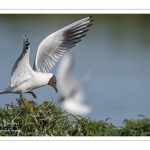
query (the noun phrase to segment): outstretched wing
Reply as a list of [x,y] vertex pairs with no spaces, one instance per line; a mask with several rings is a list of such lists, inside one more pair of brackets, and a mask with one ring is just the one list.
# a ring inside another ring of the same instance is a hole
[[26,36],[27,35],[23,36],[23,50],[20,56],[15,63],[13,69],[12,67],[11,78],[11,85],[10,85],[11,87],[16,86],[25,81],[29,79],[30,77],[31,79],[31,75],[32,69],[29,63],[29,59],[30,49],[28,39],[27,40]]
[[53,67],[60,57],[63,55],[73,47],[79,42],[81,41],[81,38],[85,36],[85,32],[89,31],[88,30],[87,27],[91,26],[93,24],[89,24],[94,20],[91,20],[91,17],[87,17],[85,18],[80,20],[61,29],[55,32],[44,39],[39,46],[37,52],[33,67],[34,70],[36,71],[45,72],[49,72]]
[[77,103],[81,103],[84,99],[84,90],[91,80],[98,74],[99,70],[98,68],[94,68],[89,71],[83,78],[80,82],[77,82],[74,76],[73,69],[73,59],[71,53],[68,53],[64,55],[59,64],[57,72],[58,87],[59,87],[62,94],[64,98],[68,97],[72,98]]
[[57,72],[58,88],[59,87],[61,92],[64,97],[66,97],[71,96],[69,95],[73,92],[72,91],[76,86],[77,82],[74,76],[73,69],[73,58],[71,57],[73,57],[70,53],[66,53],[68,54],[65,54],[61,60],[61,62],[60,62],[58,67]]
[[73,70],[73,59],[71,54],[70,53],[66,53],[68,54],[65,54],[61,60],[61,61],[58,67],[57,74],[58,86],[62,94],[62,96],[64,99],[65,100],[61,101],[61,105],[63,109],[68,111],[68,112],[73,114],[76,115],[83,115],[87,114],[91,112],[91,107],[82,103],[84,99],[84,90],[85,86],[90,79],[91,75],[89,75],[85,78],[81,84],[77,82],[76,81],[74,77]]

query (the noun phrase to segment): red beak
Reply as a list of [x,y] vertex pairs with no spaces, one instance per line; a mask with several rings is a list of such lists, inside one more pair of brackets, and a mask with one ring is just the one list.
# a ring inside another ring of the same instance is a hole
[[54,87],[55,91],[58,92],[58,91],[57,87]]

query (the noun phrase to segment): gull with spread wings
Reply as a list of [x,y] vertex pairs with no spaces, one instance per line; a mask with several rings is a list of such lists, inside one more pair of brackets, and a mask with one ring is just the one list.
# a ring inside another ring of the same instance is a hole
[[17,60],[13,67],[11,74],[11,81],[10,86],[5,89],[2,91],[0,91],[0,94],[9,93],[13,93],[20,94],[20,98],[22,99],[22,94],[24,93],[28,93],[32,94],[32,95],[35,99],[36,97],[35,93],[31,90],[47,85],[51,85],[54,88],[57,93],[58,91],[56,85],[57,81],[56,76],[49,72],[53,67],[61,56],[62,56],[67,52],[79,42],[81,41],[81,38],[85,36],[85,32],[89,31],[88,30],[87,28],[93,24],[90,23],[94,20],[91,20],[91,16],[90,16],[73,23],[51,34],[42,41],[39,46],[37,52],[32,69],[29,62],[30,48],[28,40],[25,34],[23,37],[23,50],[20,56]]
[[91,107],[85,104],[84,103],[85,96],[84,91],[86,87],[89,83],[97,74],[99,70],[96,68],[94,68],[87,73],[82,79],[80,82],[76,81],[76,79],[74,76],[74,71],[73,64],[74,66],[74,61],[73,57],[71,53],[67,53],[61,60],[58,67],[57,72],[58,86],[62,95],[59,101],[61,102],[61,107],[68,112],[74,115],[85,115],[89,114],[92,110]]

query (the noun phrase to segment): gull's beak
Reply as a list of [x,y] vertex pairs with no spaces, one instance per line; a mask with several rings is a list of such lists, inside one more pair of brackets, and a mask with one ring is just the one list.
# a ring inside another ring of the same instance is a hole
[[57,93],[58,91],[58,90],[56,86],[53,86],[53,88],[54,88]]

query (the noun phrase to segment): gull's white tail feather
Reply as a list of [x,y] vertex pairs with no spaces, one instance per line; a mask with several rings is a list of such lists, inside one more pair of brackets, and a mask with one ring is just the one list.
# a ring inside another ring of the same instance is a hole
[[5,89],[1,91],[0,90],[0,95],[3,94],[10,93],[12,89],[12,87],[10,86]]

